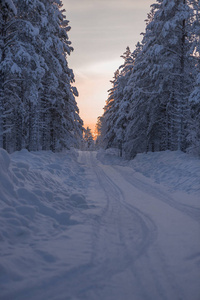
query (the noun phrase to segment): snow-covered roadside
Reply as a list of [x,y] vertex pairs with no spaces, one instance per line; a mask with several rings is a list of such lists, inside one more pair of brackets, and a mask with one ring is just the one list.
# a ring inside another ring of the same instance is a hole
[[[66,235],[63,239],[67,239],[66,230],[78,222],[73,220],[73,216],[77,211],[87,207],[85,197],[82,192],[84,183],[83,176],[84,170],[77,162],[77,154],[74,150],[63,153],[54,154],[51,152],[29,152],[25,150],[8,155],[6,151],[0,149],[0,291],[0,299],[15,299],[15,296],[3,296],[4,292],[8,292],[12,287],[13,293],[16,287],[29,287],[30,281],[33,286],[35,281],[42,280],[44,274],[45,279],[48,272],[52,272],[51,266],[53,263],[55,270],[63,268],[57,266],[62,262],[63,254],[56,241],[60,235]],[[54,248],[47,243],[50,239]]]
[[127,161],[119,157],[119,151],[115,149],[109,149],[105,151],[101,149],[97,156],[101,163],[105,164],[114,165],[129,166],[137,172],[147,177],[152,179],[155,183],[163,185],[172,192],[178,192],[176,191],[184,192],[188,194],[199,196],[200,194],[200,159],[191,156],[180,151],[176,151],[151,152],[139,154],[131,161]]
[[[200,290],[198,286],[198,281],[200,277],[200,229],[199,225],[200,219],[200,160],[190,156],[181,152],[170,152],[170,151],[155,153],[140,154],[133,160],[129,162],[120,158],[116,149],[110,149],[106,151],[100,151],[97,156],[100,161],[104,165],[103,169],[112,181],[121,194],[125,201],[133,207],[137,208],[153,221],[157,229],[157,241],[159,246],[165,253],[165,258],[161,260],[166,263],[159,276],[155,277],[157,284],[166,271],[178,294],[176,296],[175,291],[170,295],[170,287],[166,288],[165,292],[160,296],[153,295],[151,288],[155,282],[148,286],[148,282],[153,274],[153,269],[151,274],[147,275],[149,270],[146,267],[150,261],[154,261],[153,266],[155,271],[159,265],[159,254],[155,258],[152,249],[155,251],[154,247],[150,248],[147,254],[148,258],[144,265],[142,261],[145,257],[142,257],[135,265],[136,269],[138,264],[138,276],[142,272],[141,281],[143,282],[148,294],[147,298],[139,297],[138,299],[199,299],[200,295]],[[161,282],[162,288],[166,287],[167,279]]]

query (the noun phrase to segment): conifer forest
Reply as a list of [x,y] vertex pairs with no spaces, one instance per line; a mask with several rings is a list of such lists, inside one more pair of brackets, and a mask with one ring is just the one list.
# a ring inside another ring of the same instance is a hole
[[[99,117],[96,125],[98,136],[96,143],[97,147],[110,148],[120,148],[120,155],[129,159],[134,158],[137,153],[171,150],[177,150],[200,155],[200,23],[199,0],[158,0],[152,5],[146,21],[146,27],[142,41],[137,44],[133,52],[128,47],[122,56],[124,63],[117,69],[111,82],[112,86],[107,99],[103,115]],[[73,86],[75,80],[73,70],[68,67],[68,57],[73,50],[68,35],[70,28],[62,7],[62,0],[1,0],[0,7],[0,146],[11,153],[20,149],[58,151],[73,146],[79,148],[83,140],[84,129],[75,98],[78,94],[77,88]]]
[[99,134],[98,142],[106,148],[118,147],[123,155],[128,158],[134,158],[136,154],[150,151],[179,150],[200,155],[200,36],[200,8],[198,0],[159,0],[151,6],[151,10],[146,21],[146,30],[143,34],[142,42],[137,44],[133,53],[128,47],[122,56],[124,63],[116,70],[112,82],[112,87],[109,91],[109,95],[104,108],[104,115],[98,118],[97,127]]
[[71,146],[78,146],[82,135],[82,122],[75,99],[78,93],[75,87],[73,87],[74,77],[73,71],[68,66],[67,57],[73,49],[68,37],[69,26],[62,9],[62,2],[59,0],[54,1],[26,0],[1,0],[0,3],[0,146],[10,152],[23,149],[34,150],[46,150],[59,151],[64,148],[68,148]]

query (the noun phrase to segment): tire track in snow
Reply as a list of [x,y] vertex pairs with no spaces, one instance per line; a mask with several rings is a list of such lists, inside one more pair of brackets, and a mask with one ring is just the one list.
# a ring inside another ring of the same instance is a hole
[[[139,257],[145,253],[156,238],[156,229],[154,223],[145,215],[137,209],[129,206],[125,203],[123,193],[116,185],[97,164],[97,161],[93,154],[81,153],[81,162],[91,168],[98,181],[105,198],[105,205],[98,216],[93,218],[93,228],[94,228],[92,240],[93,246],[91,261],[87,266],[83,266],[77,271],[79,279],[83,276],[87,277],[87,283],[84,283],[84,288],[79,287],[77,296],[83,299],[88,299],[89,292],[95,289],[100,293],[93,299],[101,299],[102,291],[110,280],[118,274],[125,272],[129,269],[132,274],[132,278],[133,286],[127,299],[132,299],[132,295],[136,286],[139,291],[141,298],[148,299],[148,293],[145,288],[143,281],[138,276],[135,268],[134,263]],[[80,280],[78,280],[76,287],[80,285]]]
[[[160,270],[156,270],[156,269],[149,255],[144,255],[142,259],[145,261],[145,270],[150,271],[149,276],[152,276],[154,285],[159,295],[156,295],[163,299],[171,299],[170,294],[178,300],[186,299],[185,298],[178,285],[174,276],[167,263],[166,258],[162,250],[158,245],[153,245],[154,256],[156,256],[156,260],[160,265]],[[125,180],[135,188],[147,194],[156,198],[156,199],[160,199],[164,202],[161,198],[163,194],[159,191],[154,190],[153,187],[142,182],[134,176],[128,177],[117,167],[111,166],[104,166],[103,164],[103,169],[111,170],[119,174],[122,180],[121,181]],[[136,273],[141,279],[141,281],[144,280],[145,276],[137,266],[137,260],[135,266]],[[130,211],[133,209],[133,205],[127,203],[124,196],[121,199],[126,202],[124,204]],[[197,221],[196,214],[188,213],[188,211],[183,211],[186,215]],[[111,176],[110,172],[108,179],[110,179],[119,191],[121,190],[113,180],[114,176]],[[146,218],[146,220],[151,220],[146,214],[142,213]],[[144,299],[151,299],[153,298],[148,296]],[[171,205],[169,205],[178,210],[178,208]],[[180,204],[171,199],[174,202],[178,205]],[[163,287],[163,282],[165,282],[165,287]],[[159,272],[161,271],[160,275],[163,275],[159,277]],[[167,202],[167,196],[165,194],[166,200]],[[138,210],[134,206],[134,210]]]
[[[128,204],[125,200],[125,196],[122,190],[116,184],[104,171],[100,166],[97,166],[97,162],[95,162],[95,158],[91,157],[95,166],[95,171],[97,176],[102,183],[102,187],[105,191],[105,193],[115,207],[118,203],[118,222],[119,226],[118,229],[122,246],[123,244],[123,252],[126,257],[126,266],[132,271],[133,279],[139,287],[141,299],[151,299],[148,294],[148,290],[146,290],[144,279],[138,275],[139,271],[135,264],[135,263],[139,257],[143,256],[147,253],[148,249],[155,240],[156,239],[157,231],[156,227],[153,221],[147,215],[143,213],[138,209]],[[123,223],[126,222],[127,217],[127,213],[131,215],[130,218],[134,219],[134,223],[131,225],[134,226],[139,227],[137,232],[133,232],[134,237],[129,231],[129,228],[123,228]],[[163,299],[167,299],[164,294],[164,291],[159,281],[158,277],[156,277],[156,294]],[[126,216],[122,216],[122,212],[124,209],[126,212]],[[146,266],[149,265],[148,258],[146,261]],[[114,204],[113,199],[117,200]],[[137,234],[138,239],[134,238]]]
[[123,192],[111,178],[104,172],[102,168],[98,167],[97,168],[98,172],[97,173],[97,177],[101,180],[103,179],[102,189],[104,189],[110,199],[116,199],[117,203],[119,207],[119,211],[121,214],[122,209],[126,209],[124,210],[133,217],[134,215],[134,220],[140,227],[141,241],[135,257],[136,258],[143,254],[153,242],[156,238],[156,227],[154,223],[149,216],[148,216],[142,212],[137,208],[129,204],[125,201],[125,196]]
[[[156,239],[156,226],[152,219],[147,215],[132,205],[126,202],[126,198],[120,184],[124,180],[131,183],[131,179],[127,180],[126,176],[117,170],[116,171],[117,167],[109,166],[102,165],[105,178],[113,185],[120,196],[119,199],[122,204],[123,202],[123,207],[126,207],[133,215],[136,211],[141,216],[143,221],[144,219],[147,230],[149,228],[149,236],[146,229],[146,233],[143,238],[144,245],[139,250],[138,256],[133,264],[132,273],[135,274],[135,279],[139,280],[141,286],[144,281],[145,275],[141,271],[141,266],[137,267],[137,258],[140,258],[141,256],[145,266],[145,270],[149,272],[149,278],[152,277],[152,285],[156,289],[154,290],[155,296],[161,299],[171,299],[170,294],[178,300],[184,299],[184,296],[180,290],[174,276],[167,263],[165,256],[163,252],[158,245],[153,245],[154,256],[156,256],[156,261],[159,262],[159,270],[156,269],[148,254],[148,249],[153,243]],[[119,174],[122,178],[121,182],[116,182],[115,176],[108,175],[104,172],[110,168],[115,171],[114,172]],[[149,195],[149,191],[146,187],[143,191],[139,185],[139,187],[135,185],[131,184],[133,187],[141,190]],[[152,296],[148,296],[148,287],[144,299],[153,299]],[[137,221],[141,224],[141,219]],[[134,201],[138,200],[133,197]],[[146,288],[144,285],[143,292]],[[155,198],[159,199],[159,195]],[[145,233],[145,225],[143,228]],[[143,184],[144,188],[145,186],[144,182]],[[153,190],[152,186],[150,190]]]

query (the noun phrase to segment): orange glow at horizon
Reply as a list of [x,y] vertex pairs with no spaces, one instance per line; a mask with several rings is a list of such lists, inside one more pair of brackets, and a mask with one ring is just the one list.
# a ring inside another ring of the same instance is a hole
[[111,82],[114,72],[112,71],[118,68],[122,61],[120,58],[116,60],[97,62],[88,66],[80,70],[74,70],[75,78],[76,80],[75,85],[78,89],[79,95],[76,99],[79,109],[81,118],[83,119],[85,128],[88,126],[92,131],[93,135],[95,132],[95,126],[97,122],[97,118],[102,115],[104,111],[103,108],[105,106],[108,95],[108,91],[112,86]]
[[95,131],[96,123],[84,123],[84,128],[85,128],[89,127],[91,130],[94,137],[95,135]]
[[71,29],[69,35],[74,51],[68,58],[69,67],[72,69],[76,80],[74,84],[78,89],[79,95],[76,99],[80,112],[80,116],[84,122],[84,127],[89,126],[94,134],[95,125],[98,117],[103,115],[103,108],[108,97],[108,90],[112,88],[111,79],[112,81],[115,72],[124,61],[120,56],[125,52],[127,45],[133,51],[137,42],[141,40],[140,32],[144,32],[145,26],[145,21],[147,14],[150,10],[150,6],[153,0],[127,0],[123,1],[119,0],[99,0],[95,1],[91,0],[78,0],[74,1],[70,0],[63,0],[64,7],[66,11],[67,18],[70,22]]

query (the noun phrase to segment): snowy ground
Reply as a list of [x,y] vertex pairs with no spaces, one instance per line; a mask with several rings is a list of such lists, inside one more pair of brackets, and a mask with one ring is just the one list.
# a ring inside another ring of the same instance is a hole
[[200,300],[200,199],[200,160],[178,152],[151,153],[138,155],[133,161],[127,162],[108,152],[78,152],[72,151],[55,155],[50,152],[35,152],[20,151],[9,156],[4,150],[0,150],[0,300],[105,300]]

